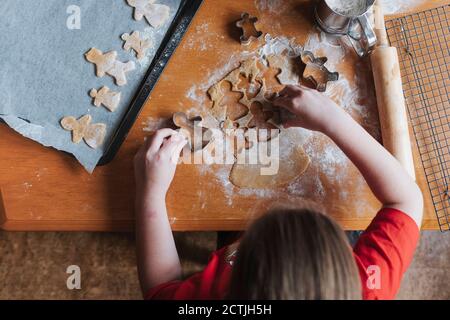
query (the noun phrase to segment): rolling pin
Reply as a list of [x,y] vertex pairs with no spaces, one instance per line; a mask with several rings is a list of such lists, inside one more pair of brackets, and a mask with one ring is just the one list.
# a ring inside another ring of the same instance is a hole
[[398,56],[396,47],[390,47],[385,27],[383,12],[381,6],[377,2],[374,6],[375,32],[377,36],[378,42],[376,47],[371,54],[371,62],[373,73],[383,144],[386,149],[397,159],[415,181],[415,171],[408,125],[405,102],[402,86]]

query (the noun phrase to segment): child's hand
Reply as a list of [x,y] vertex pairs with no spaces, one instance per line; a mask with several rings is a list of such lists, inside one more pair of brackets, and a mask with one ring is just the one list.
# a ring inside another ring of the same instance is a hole
[[333,121],[336,121],[336,116],[341,110],[332,100],[315,90],[301,86],[288,85],[284,88],[273,102],[276,106],[285,108],[296,116],[295,118],[287,121],[284,125],[286,128],[296,126],[316,131],[326,132],[329,127],[332,126]]
[[148,138],[136,155],[134,161],[136,186],[138,194],[164,200],[168,189],[174,177],[176,167],[181,151],[187,142],[184,136],[172,129],[167,128],[158,130],[155,134]]

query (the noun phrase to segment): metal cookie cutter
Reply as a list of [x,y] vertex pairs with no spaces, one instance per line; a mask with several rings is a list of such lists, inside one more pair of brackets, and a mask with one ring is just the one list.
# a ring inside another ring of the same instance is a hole
[[301,55],[301,61],[305,64],[305,68],[303,74],[303,78],[310,81],[315,85],[316,89],[320,92],[326,91],[327,83],[330,81],[337,81],[340,75],[336,72],[330,72],[324,65],[328,59],[325,57],[320,57],[316,58],[311,52],[307,51],[303,51]]
[[236,22],[236,26],[241,29],[242,29],[242,34],[240,38],[240,41],[242,45],[249,45],[250,43],[253,39],[257,39],[262,36],[263,33],[256,28],[255,24],[256,24],[258,20],[259,19],[255,17],[251,17],[248,13],[243,13],[241,14],[241,18],[240,20]]
[[376,0],[366,0],[366,2],[363,11],[353,14],[346,14],[340,13],[330,7],[327,0],[319,0],[316,5],[314,14],[316,21],[321,29],[327,33],[335,35],[346,35],[350,40],[357,54],[361,57],[367,55],[375,47],[377,40],[375,33],[368,19],[368,13]]

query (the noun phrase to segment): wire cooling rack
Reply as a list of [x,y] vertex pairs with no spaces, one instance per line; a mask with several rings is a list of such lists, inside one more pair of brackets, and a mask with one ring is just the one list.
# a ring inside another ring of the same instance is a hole
[[450,83],[449,78],[450,54],[449,50],[450,36],[449,22],[450,14],[450,5],[441,7],[386,21],[386,28],[391,45],[398,48],[403,87],[408,111],[427,181],[429,189],[441,231],[450,230],[450,112],[449,93]]

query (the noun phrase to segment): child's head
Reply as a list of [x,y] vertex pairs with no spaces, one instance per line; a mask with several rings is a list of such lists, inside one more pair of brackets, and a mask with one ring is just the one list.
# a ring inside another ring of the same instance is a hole
[[357,268],[346,236],[342,229],[330,218],[322,214],[309,210],[297,210],[284,209],[273,211],[255,221],[245,234],[240,244],[233,270],[230,288],[229,297],[239,299],[361,299],[361,286]]

